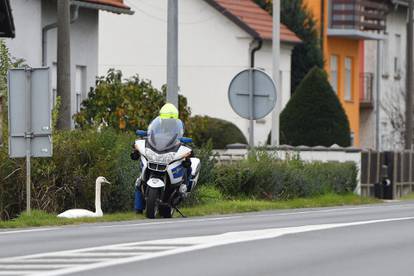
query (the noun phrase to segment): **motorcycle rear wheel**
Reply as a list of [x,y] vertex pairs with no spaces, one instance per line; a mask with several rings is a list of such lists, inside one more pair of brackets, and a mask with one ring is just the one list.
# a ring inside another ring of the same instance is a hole
[[157,215],[159,210],[159,205],[158,203],[160,195],[160,190],[155,188],[148,187],[146,203],[146,217],[150,219],[154,219]]

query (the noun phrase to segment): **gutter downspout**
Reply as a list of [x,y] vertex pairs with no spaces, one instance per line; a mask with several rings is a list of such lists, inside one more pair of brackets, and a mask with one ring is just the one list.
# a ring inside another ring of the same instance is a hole
[[252,69],[254,69],[255,65],[255,53],[262,48],[263,40],[259,37],[255,37],[251,44],[252,45],[254,45],[254,43],[258,43],[250,49],[250,62],[249,83],[249,92],[250,104],[249,111],[250,115],[249,124],[249,145],[251,149],[254,148],[254,122],[253,118],[254,110],[253,89],[254,85],[253,80],[253,73]]
[[[46,66],[47,60],[46,62],[47,50],[47,32],[52,29],[57,28],[57,22],[54,22],[43,27],[42,30],[42,66]],[[79,6],[77,5],[75,5],[73,16],[71,19],[71,24],[75,22],[79,17]]]
[[257,45],[255,47],[251,48],[250,53],[250,68],[254,68],[255,66],[255,53],[261,49],[263,44],[263,40],[259,37],[256,37],[252,42],[252,46],[256,41]]

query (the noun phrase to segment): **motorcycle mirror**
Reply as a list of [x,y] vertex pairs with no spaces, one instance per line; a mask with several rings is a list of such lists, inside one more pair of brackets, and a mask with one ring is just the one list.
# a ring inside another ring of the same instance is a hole
[[193,139],[192,141],[192,138],[186,137],[182,137],[181,139],[180,137],[180,142],[183,143],[192,143]]
[[143,137],[147,136],[147,131],[141,130],[137,130],[136,133],[137,136]]

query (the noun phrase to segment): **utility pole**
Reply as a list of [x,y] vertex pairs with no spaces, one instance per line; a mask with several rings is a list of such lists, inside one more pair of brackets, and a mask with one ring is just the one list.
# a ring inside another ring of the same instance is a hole
[[57,47],[57,95],[61,98],[61,103],[57,125],[58,129],[71,129],[71,75],[70,71],[71,67],[70,42],[70,1],[66,0],[57,0],[57,38],[58,42]]
[[273,61],[273,79],[276,85],[277,99],[276,105],[272,113],[272,119],[271,142],[271,146],[278,146],[280,142],[279,138],[280,128],[280,123],[279,121],[282,103],[282,94],[280,82],[280,46],[280,0],[273,0],[273,47],[272,45],[273,53],[272,57]]
[[406,85],[406,109],[405,118],[406,116],[405,125],[405,149],[411,149],[413,141],[413,90],[414,86],[413,79],[414,75],[413,74],[413,45],[414,47],[413,38],[413,16],[414,0],[410,0],[409,3],[408,12],[407,35],[407,62]]
[[174,104],[178,109],[178,0],[168,0],[168,16],[167,39],[167,102]]
[[376,132],[375,130],[376,135],[375,140],[375,147],[378,152],[381,148],[380,143],[380,112],[381,90],[381,79],[382,65],[382,42],[381,40],[377,40],[377,55],[376,60],[377,58],[376,79],[376,88],[375,105],[375,109],[376,117],[375,124]]

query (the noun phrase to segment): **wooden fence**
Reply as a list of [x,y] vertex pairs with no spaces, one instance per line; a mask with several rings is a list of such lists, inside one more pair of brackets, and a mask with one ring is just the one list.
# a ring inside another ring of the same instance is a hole
[[414,192],[414,177],[413,173],[414,167],[414,150],[405,150],[403,151],[397,151],[393,152],[389,151],[385,152],[367,151],[362,152],[361,161],[361,196],[375,196],[375,183],[381,183],[385,180],[388,180],[388,185],[383,185],[383,194],[385,199],[397,199],[404,195]]
[[3,144],[3,140],[2,142],[3,138],[3,98],[0,94],[0,146],[4,145]]

